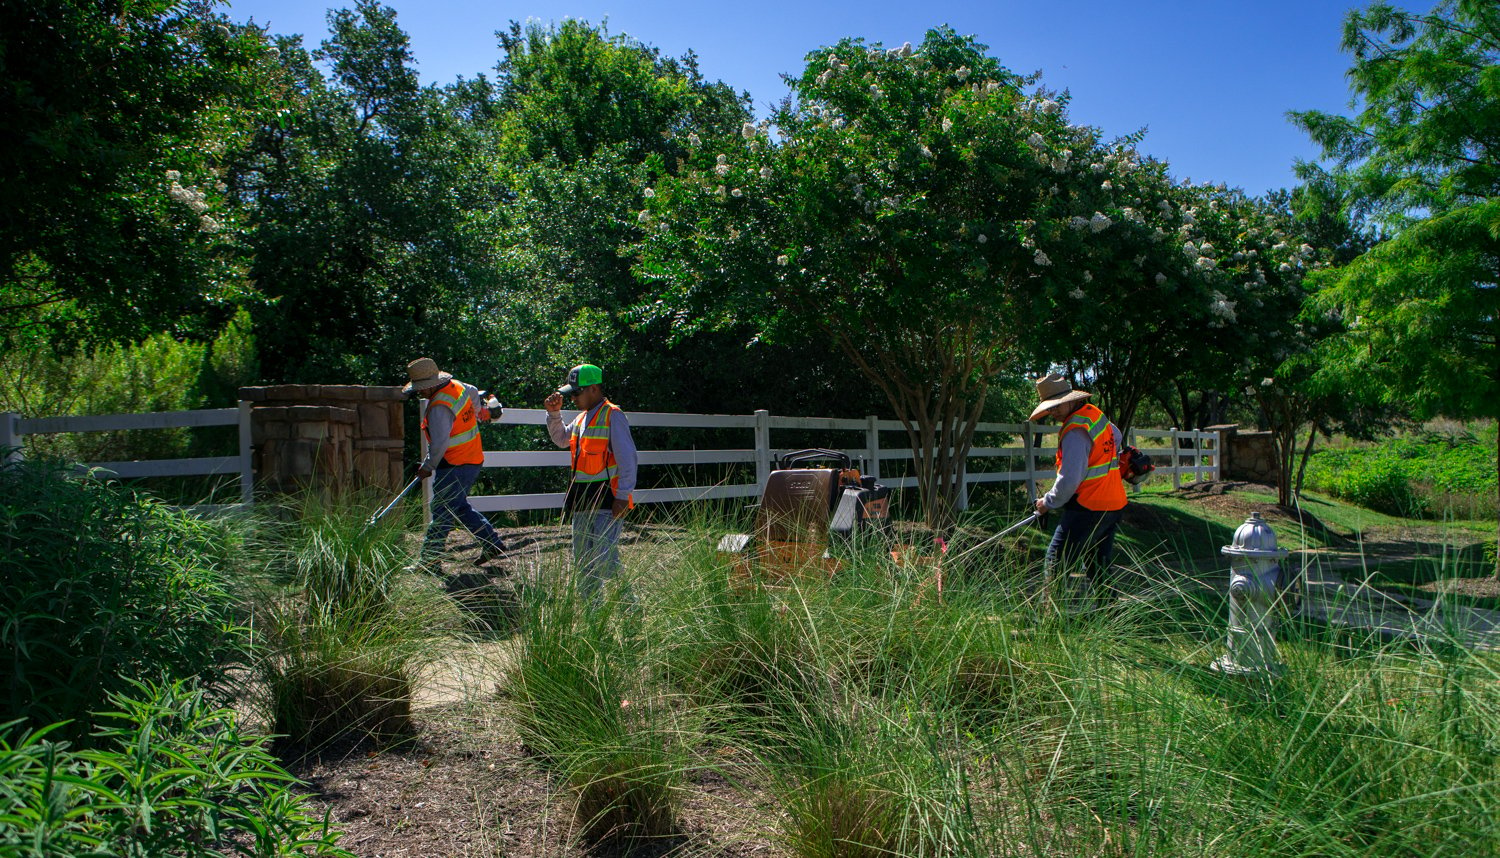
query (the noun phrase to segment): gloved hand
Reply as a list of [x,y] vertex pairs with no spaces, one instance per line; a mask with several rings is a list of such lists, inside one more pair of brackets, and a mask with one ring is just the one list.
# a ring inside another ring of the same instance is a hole
[[418,468],[417,475],[419,479],[426,479],[432,476],[433,470],[430,468],[424,466]]

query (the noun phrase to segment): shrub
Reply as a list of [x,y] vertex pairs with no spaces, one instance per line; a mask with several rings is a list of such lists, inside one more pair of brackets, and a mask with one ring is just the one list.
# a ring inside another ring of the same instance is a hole
[[1494,435],[1493,426],[1438,421],[1421,431],[1404,434],[1372,444],[1349,445],[1318,451],[1308,463],[1307,486],[1378,511],[1403,516],[1432,516],[1455,515],[1466,518],[1482,519],[1496,515],[1496,483]]
[[1362,460],[1331,479],[1328,486],[1329,493],[1336,497],[1373,510],[1396,516],[1420,517],[1427,512],[1424,499],[1418,496],[1407,477],[1404,469],[1384,456]]
[[262,856],[350,855],[336,845],[341,835],[307,809],[305,799],[292,790],[295,782],[266,751],[264,738],[242,734],[232,711],[212,706],[203,691],[177,682],[153,685],[135,684],[130,694],[113,695],[109,703],[117,709],[97,718],[104,726],[91,749],[76,750],[50,739],[54,728],[25,732],[13,743],[0,736],[0,853],[8,855],[154,858],[158,856],[242,854]]
[[22,461],[0,465],[0,552],[5,569],[0,581],[0,637],[8,656],[0,721],[22,719],[31,727],[58,721],[74,722],[60,732],[75,740],[87,736],[93,724],[91,713],[136,678],[198,676],[211,685],[239,653],[245,637],[235,623],[235,605],[224,574],[222,533],[211,525],[100,479],[79,475],[60,462]]
[[[0,400],[6,408],[34,417],[187,410],[204,406],[200,383],[205,364],[206,345],[178,341],[162,332],[138,344],[109,344],[87,352],[63,353],[46,344],[11,351],[0,358],[0,377],[6,380],[0,388]],[[37,436],[27,440],[28,453],[88,462],[179,457],[188,454],[191,430],[181,428],[149,431],[119,431]]]

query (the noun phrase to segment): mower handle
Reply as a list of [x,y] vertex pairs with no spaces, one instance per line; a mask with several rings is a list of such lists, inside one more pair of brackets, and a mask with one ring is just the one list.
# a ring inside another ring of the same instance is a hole
[[852,467],[852,458],[844,452],[825,448],[809,448],[783,454],[777,457],[777,470],[785,470],[802,463],[828,459],[836,460],[841,463],[841,469],[847,469]]

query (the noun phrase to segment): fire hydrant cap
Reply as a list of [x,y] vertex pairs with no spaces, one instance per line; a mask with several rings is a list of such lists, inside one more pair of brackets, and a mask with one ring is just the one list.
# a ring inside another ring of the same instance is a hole
[[1236,531],[1231,545],[1225,546],[1221,549],[1222,554],[1247,557],[1284,558],[1289,554],[1287,550],[1278,548],[1275,533],[1258,511],[1253,511],[1248,518]]

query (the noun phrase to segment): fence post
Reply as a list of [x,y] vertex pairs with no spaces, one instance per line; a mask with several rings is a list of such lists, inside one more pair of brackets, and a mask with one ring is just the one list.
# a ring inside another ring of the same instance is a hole
[[249,507],[253,501],[253,466],[251,401],[239,400],[238,404],[239,414],[238,419],[241,503]]
[[967,456],[959,463],[958,472],[958,489],[956,501],[956,510],[961,511],[967,510],[969,506],[967,472]]
[[1214,437],[1214,448],[1213,463],[1210,471],[1212,480],[1217,482],[1223,479],[1222,470],[1223,430],[1217,430],[1212,433]]
[[1197,482],[1203,482],[1206,465],[1204,461],[1204,442],[1209,439],[1210,434],[1200,431],[1195,431],[1194,445],[1195,453],[1195,478]]
[[868,458],[867,465],[868,475],[877,480],[880,480],[880,453],[878,421],[876,416],[871,415],[866,417],[866,447]]
[[[422,489],[424,526],[430,526],[432,521],[432,504],[433,498],[432,479],[422,480]],[[419,464],[426,461],[429,448],[427,434],[422,431],[420,440],[419,455]],[[428,401],[426,398],[419,400],[419,420],[427,413]]]
[[770,452],[770,416],[768,410],[761,409],[754,412],[755,421],[754,432],[756,463],[757,484],[763,491],[768,480],[771,469]]
[[1180,489],[1182,484],[1181,477],[1181,458],[1177,427],[1171,427],[1170,432],[1171,440],[1172,472],[1174,489]]
[[4,449],[4,462],[8,463],[21,460],[22,435],[19,429],[20,414],[13,412],[0,412],[0,449]]
[[1034,502],[1037,497],[1036,485],[1034,477],[1035,469],[1035,452],[1033,440],[1033,424],[1029,421],[1022,424],[1023,446],[1025,457],[1024,479],[1027,496],[1030,502]]

